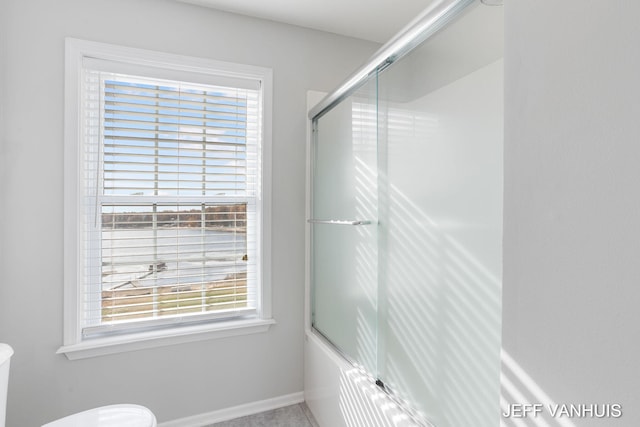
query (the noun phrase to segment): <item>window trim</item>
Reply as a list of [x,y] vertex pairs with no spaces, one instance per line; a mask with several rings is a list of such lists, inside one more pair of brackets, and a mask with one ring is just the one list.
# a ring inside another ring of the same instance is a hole
[[[245,65],[101,43],[71,38],[66,38],[65,43],[64,203],[64,320],[63,344],[56,353],[64,354],[71,360],[81,358],[200,340],[264,332],[275,322],[272,318],[271,307],[271,131],[272,109],[272,70],[264,67]],[[150,67],[162,70],[194,73],[205,77],[209,75],[260,80],[263,92],[262,127],[262,155],[261,194],[258,225],[261,236],[261,256],[258,267],[261,282],[257,317],[249,319],[231,319],[202,324],[127,334],[118,336],[83,340],[81,333],[81,301],[82,276],[79,270],[79,252],[82,235],[78,225],[80,218],[79,206],[82,181],[79,176],[81,156],[80,89],[83,58],[120,62],[132,66]]]

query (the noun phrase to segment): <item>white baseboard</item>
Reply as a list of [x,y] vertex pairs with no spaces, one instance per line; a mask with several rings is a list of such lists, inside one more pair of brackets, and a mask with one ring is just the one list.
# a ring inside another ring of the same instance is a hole
[[275,409],[304,402],[304,392],[298,392],[291,394],[255,402],[245,404],[179,419],[171,421],[159,423],[157,427],[201,427],[216,423]]

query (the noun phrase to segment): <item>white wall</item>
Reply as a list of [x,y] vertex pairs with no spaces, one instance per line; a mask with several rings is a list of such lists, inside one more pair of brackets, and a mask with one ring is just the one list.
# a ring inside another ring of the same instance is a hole
[[[12,364],[7,425],[30,426],[93,406],[119,402],[135,402],[151,407],[160,422],[303,391],[304,204],[306,91],[311,88],[330,91],[378,47],[372,43],[204,9],[166,0],[2,0],[0,39],[8,41],[0,59],[5,72],[0,83],[5,125],[2,129],[0,199],[3,209],[0,233],[2,256],[0,260],[0,341],[11,343],[16,352]],[[64,37],[68,36],[135,47],[270,67],[274,69],[273,178],[273,313],[277,323],[268,333],[138,351],[71,362],[55,352],[62,342],[63,236],[63,88]]]
[[[4,158],[4,103],[3,101],[5,97],[4,88],[4,79],[6,64],[4,53],[6,49],[6,35],[4,30],[6,27],[6,21],[5,2],[0,2],[0,224],[4,223],[4,209],[5,204],[2,196],[2,192],[4,180],[4,170],[5,170],[2,159]],[[3,252],[2,235],[0,235],[0,266],[2,266]],[[2,283],[0,281],[0,301],[4,301],[3,288]]]
[[619,419],[555,419],[546,414],[549,425],[604,426],[640,426],[640,150],[640,30],[638,26],[640,3],[634,0],[603,1],[599,0],[506,0],[505,65],[506,75],[503,328],[503,349],[514,361],[503,367],[518,389],[535,401],[545,394],[559,404],[621,403],[623,414]]

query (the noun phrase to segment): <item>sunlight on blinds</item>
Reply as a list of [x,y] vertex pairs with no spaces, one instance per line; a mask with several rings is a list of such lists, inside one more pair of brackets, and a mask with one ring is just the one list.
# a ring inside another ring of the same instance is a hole
[[256,205],[259,158],[260,91],[145,78],[96,70],[85,69],[83,91],[85,145],[84,160],[84,217],[85,289],[83,334],[87,336],[118,330],[117,324],[136,322],[139,327],[165,323],[164,319],[194,320],[245,315],[256,310]]

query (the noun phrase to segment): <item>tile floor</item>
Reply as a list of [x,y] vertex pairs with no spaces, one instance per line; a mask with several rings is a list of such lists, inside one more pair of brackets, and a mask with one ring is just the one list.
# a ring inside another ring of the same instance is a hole
[[293,405],[249,416],[239,418],[214,424],[208,427],[318,427],[310,412],[304,403]]

